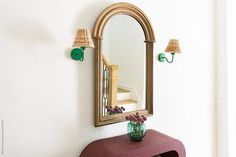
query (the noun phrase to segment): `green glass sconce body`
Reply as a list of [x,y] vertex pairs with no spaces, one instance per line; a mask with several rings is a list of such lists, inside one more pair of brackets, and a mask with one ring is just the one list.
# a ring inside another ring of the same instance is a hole
[[84,59],[84,55],[85,47],[80,47],[82,48],[74,48],[71,52],[71,58],[75,60],[83,61]]

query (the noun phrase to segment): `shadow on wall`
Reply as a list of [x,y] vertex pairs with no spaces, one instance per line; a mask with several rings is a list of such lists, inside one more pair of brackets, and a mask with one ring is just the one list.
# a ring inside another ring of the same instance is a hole
[[[93,127],[94,125],[94,67],[93,69],[94,61],[94,49],[90,48],[85,50],[85,58],[83,62],[78,61],[78,95],[77,99],[78,105],[78,114],[79,123],[79,127],[80,129],[84,129],[89,126],[89,127]],[[111,4],[105,1],[98,1],[100,2],[95,2],[91,3],[81,9],[78,15],[78,19],[75,23],[74,30],[74,35],[76,35],[76,32],[78,28],[86,28],[90,30],[92,36],[92,32],[93,26],[96,20],[99,15],[106,7],[110,5]]]
[[[78,123],[77,125],[78,133],[84,132],[87,136],[81,138],[78,149],[78,157],[80,152],[85,148],[87,144],[97,139],[99,139],[106,135],[107,127],[109,126],[105,126],[97,128],[94,127],[94,90],[94,49],[90,48],[85,51],[85,58],[83,62],[78,61],[77,75],[78,81],[77,87],[78,91],[76,91],[77,95],[76,100],[77,104],[76,105],[76,109],[75,113]],[[90,30],[92,35],[93,26],[95,23],[97,18],[103,10],[111,4],[106,1],[98,1],[89,4],[84,7],[78,14],[78,18],[73,29],[74,35],[75,36],[78,28],[86,28]],[[96,128],[96,133],[95,131]]]
[[73,29],[74,34],[76,34],[78,28],[86,28],[90,30],[92,35],[93,26],[95,23],[97,18],[103,10],[107,7],[112,4],[112,2],[102,1],[101,0],[99,1],[90,3],[87,5],[82,8],[77,16],[77,21],[75,21],[75,24]]
[[27,43],[30,45],[42,44],[47,43],[51,44],[56,42],[56,40],[46,27],[40,23],[35,22],[24,19],[19,19],[16,21],[17,20],[12,21],[8,21],[5,25],[1,27],[3,34],[4,35],[8,36],[13,39],[17,40],[19,42]]
[[[72,29],[72,34],[73,38],[72,41],[71,46],[73,45],[73,42],[77,32],[77,30],[82,28],[89,29],[92,36],[93,26],[94,25],[96,20],[99,15],[105,8],[111,4],[112,3],[110,3],[103,1],[98,2],[100,3],[96,2],[96,3],[94,2],[90,3],[81,9],[77,16],[77,22],[76,20]],[[71,47],[70,47],[65,50],[65,57],[69,59],[71,59],[70,54],[72,47]],[[85,56],[87,56],[85,59],[85,61],[87,57],[87,59],[91,59],[91,56],[88,56],[89,54],[86,53],[93,53],[93,49],[86,49],[85,54]],[[83,70],[86,71],[86,69],[79,68],[83,71]],[[92,58],[93,60],[93,55]],[[85,62],[84,60],[83,62]],[[86,66],[88,66],[87,64]]]
[[[107,126],[103,127],[95,128],[94,125],[94,68],[94,50],[92,48],[86,49],[84,62],[75,61],[77,66],[76,70],[78,82],[75,86],[77,86],[76,97],[76,111],[75,109],[76,120],[74,121],[78,122],[77,127],[77,134],[81,135],[81,133],[86,133],[85,137],[81,137],[80,141],[78,148],[78,156],[83,149],[84,149],[87,144],[97,139],[102,138],[101,135],[106,135]],[[75,37],[78,28],[85,28],[89,29],[92,33],[93,26],[96,20],[99,15],[106,7],[110,5],[110,3],[98,1],[97,2],[89,3],[88,5],[84,6],[77,16],[78,18],[73,29],[74,35]],[[94,132],[96,128],[96,133]]]

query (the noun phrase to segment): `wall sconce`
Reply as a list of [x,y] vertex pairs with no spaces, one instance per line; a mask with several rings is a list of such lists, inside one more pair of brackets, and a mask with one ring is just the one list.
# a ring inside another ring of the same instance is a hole
[[73,50],[71,52],[71,58],[75,60],[78,60],[83,61],[84,59],[84,54],[85,48],[94,48],[94,44],[92,39],[91,36],[90,31],[87,29],[78,29],[78,31],[73,44]]
[[166,62],[171,63],[173,62],[175,53],[181,53],[180,47],[179,45],[179,41],[176,39],[170,39],[168,44],[165,50],[165,52],[170,53],[171,53],[172,57],[172,60],[170,61],[167,59],[164,53],[160,53],[158,56],[158,60],[161,62],[163,62],[168,61]]

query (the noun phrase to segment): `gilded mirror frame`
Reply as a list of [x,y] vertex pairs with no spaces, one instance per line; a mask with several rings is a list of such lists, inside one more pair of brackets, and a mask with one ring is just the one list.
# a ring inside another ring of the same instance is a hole
[[146,94],[145,109],[139,110],[137,111],[144,115],[149,116],[153,114],[153,45],[155,41],[154,33],[150,22],[148,18],[143,11],[134,5],[123,2],[113,4],[107,8],[101,13],[97,19],[93,29],[93,33],[92,34],[95,46],[94,53],[94,58],[95,80],[95,125],[96,127],[109,124],[125,121],[125,116],[131,114],[138,112],[136,111],[123,113],[121,114],[116,114],[107,116],[103,116],[102,111],[103,113],[102,92],[102,82],[103,78],[102,73],[102,47],[103,31],[105,26],[107,22],[112,16],[120,14],[127,15],[133,17],[141,26],[143,30],[145,38],[146,52]]

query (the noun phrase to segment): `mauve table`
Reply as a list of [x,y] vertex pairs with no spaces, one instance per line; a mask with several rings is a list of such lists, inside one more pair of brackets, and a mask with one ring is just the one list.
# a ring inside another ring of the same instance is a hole
[[98,140],[95,141],[87,145],[80,155],[80,157],[154,157],[159,155],[162,157],[185,157],[186,155],[184,146],[181,141],[178,140],[173,138],[154,130],[150,129],[146,131],[146,135],[145,136],[141,142],[134,142],[130,141],[127,135],[122,135],[104,139]]

